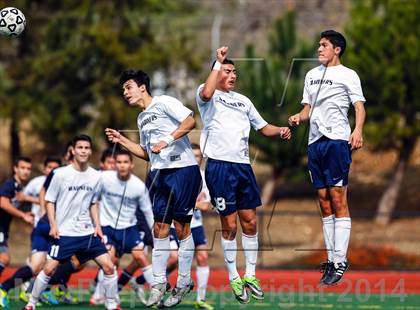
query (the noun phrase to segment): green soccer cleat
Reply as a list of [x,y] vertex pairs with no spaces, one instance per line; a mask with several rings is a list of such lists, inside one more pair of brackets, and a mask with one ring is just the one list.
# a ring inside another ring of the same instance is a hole
[[244,277],[243,279],[243,283],[245,287],[249,288],[249,289],[251,292],[252,297],[257,300],[263,300],[264,298],[264,293],[261,287],[259,280],[254,276],[250,277]]
[[205,301],[203,300],[199,301],[196,301],[194,305],[195,309],[202,309],[213,310],[214,308],[214,307]]
[[50,291],[44,291],[40,296],[39,301],[44,304],[51,305],[58,305],[59,303],[57,299],[55,298],[54,294]]
[[0,289],[0,308],[9,308],[10,302],[9,304],[9,300],[8,293],[6,291],[1,288]]
[[240,277],[238,277],[231,281],[230,280],[230,285],[232,289],[233,293],[235,297],[240,303],[245,304],[246,304],[250,302],[250,298]]
[[67,290],[62,290],[62,289],[58,287],[54,290],[54,294],[57,299],[60,303],[69,304],[78,304],[79,302],[78,298],[74,296],[66,289]]

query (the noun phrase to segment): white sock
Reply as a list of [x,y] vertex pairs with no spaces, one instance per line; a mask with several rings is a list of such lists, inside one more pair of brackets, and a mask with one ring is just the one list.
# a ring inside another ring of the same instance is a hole
[[29,300],[28,305],[32,305],[34,308],[37,303],[38,303],[40,295],[42,294],[48,285],[49,282],[51,278],[45,274],[43,270],[37,275],[36,280],[35,280],[31,294],[31,296]]
[[348,260],[346,259],[349,242],[351,230],[351,221],[350,217],[344,217],[340,218],[336,218],[335,221],[334,249],[334,253],[333,262],[336,263],[345,262]]
[[256,265],[257,261],[258,249],[258,232],[254,235],[247,235],[243,233],[242,234],[242,244],[245,255],[246,266],[245,277],[251,277],[255,276]]
[[198,266],[196,267],[197,281],[197,286],[198,284],[197,293],[197,301],[201,301],[205,300],[206,294],[206,289],[207,287],[210,268],[209,266]]
[[335,218],[334,214],[329,216],[325,217],[322,218],[323,224],[323,232],[326,249],[327,249],[328,261],[333,262],[334,250],[334,238],[335,222]]
[[191,267],[195,251],[195,247],[193,238],[191,233],[187,237],[179,241],[178,258],[178,275],[176,287],[180,288],[185,287],[190,283],[191,277]]
[[227,240],[222,237],[221,240],[221,244],[224,254],[224,261],[229,273],[229,280],[231,281],[239,276],[236,265],[237,245],[236,239],[232,240]]
[[170,247],[169,236],[161,239],[154,237],[154,247],[152,251],[152,270],[154,279],[153,280],[152,285],[165,283],[167,282],[166,269],[167,263],[170,253]]
[[106,300],[105,301],[105,305],[106,309],[115,309],[118,305],[119,301],[118,290],[118,276],[116,270],[112,275],[108,275],[104,274],[103,285]]
[[99,269],[97,278],[97,282],[93,296],[96,299],[100,299],[105,297],[105,290],[103,285],[104,277],[104,273],[102,269]]
[[147,283],[152,284],[154,279],[153,276],[152,265],[145,266],[147,267],[142,268],[142,270],[144,277],[147,282]]

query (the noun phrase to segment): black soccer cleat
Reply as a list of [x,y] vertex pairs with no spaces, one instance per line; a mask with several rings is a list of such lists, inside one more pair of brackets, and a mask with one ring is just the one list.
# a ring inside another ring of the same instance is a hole
[[327,275],[323,282],[326,285],[334,285],[340,282],[345,272],[349,267],[349,263],[347,262],[342,262],[340,263],[334,263],[332,269],[332,273],[331,271],[329,275]]
[[321,263],[319,270],[322,274],[319,284],[325,284],[324,282],[327,277],[331,276],[332,273],[334,269],[334,263],[330,261],[325,262]]

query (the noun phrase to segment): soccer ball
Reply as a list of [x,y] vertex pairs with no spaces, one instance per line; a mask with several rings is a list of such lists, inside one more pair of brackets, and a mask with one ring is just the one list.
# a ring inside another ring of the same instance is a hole
[[24,15],[19,9],[12,7],[6,7],[0,11],[0,34],[11,37],[15,37],[21,34],[25,28],[26,24],[26,20]]

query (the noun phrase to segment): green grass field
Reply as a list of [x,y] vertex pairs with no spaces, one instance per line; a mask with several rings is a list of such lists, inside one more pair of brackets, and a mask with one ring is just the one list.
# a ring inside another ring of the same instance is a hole
[[[208,292],[207,297],[209,302],[213,305],[215,309],[237,309],[241,308],[252,309],[391,309],[395,310],[400,309],[420,309],[420,295],[416,294],[397,295],[383,294],[344,294],[326,293],[322,295],[314,294],[280,293],[282,294],[267,293],[264,302],[259,302],[253,301],[246,305],[240,305],[233,297],[230,292]],[[93,310],[91,309],[103,309],[103,306],[91,306],[88,304],[89,294],[88,290],[75,291],[81,302],[77,305],[65,305],[53,306],[45,305],[37,309]],[[133,291],[125,290],[121,293],[122,309],[141,309],[146,307],[137,300]],[[182,304],[176,307],[178,309],[194,309],[195,292],[192,292],[185,300]],[[11,301],[10,309],[22,309],[24,303],[14,300],[13,291],[10,295]]]

